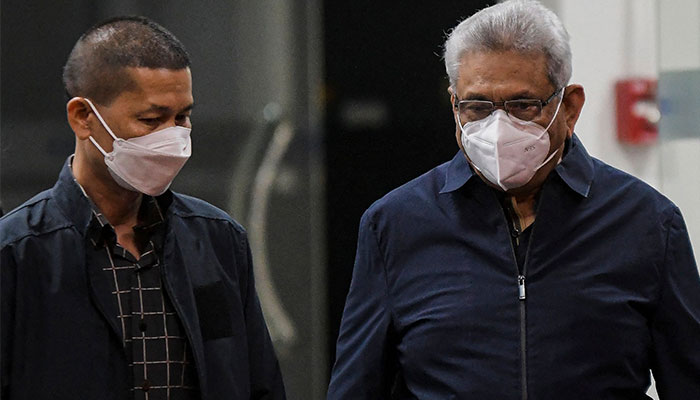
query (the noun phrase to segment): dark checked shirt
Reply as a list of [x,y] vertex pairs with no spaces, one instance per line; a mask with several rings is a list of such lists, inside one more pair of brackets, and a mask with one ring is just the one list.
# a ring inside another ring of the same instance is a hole
[[[54,187],[38,194],[0,219],[0,399],[5,400],[70,400],[83,399],[116,400],[134,397],[154,399],[167,397],[167,390],[156,389],[157,366],[169,373],[161,380],[167,384],[168,375],[172,383],[182,376],[176,364],[161,361],[181,359],[185,368],[185,385],[190,373],[197,373],[197,392],[171,390],[171,397],[192,394],[205,400],[284,400],[285,392],[280,370],[256,294],[252,258],[245,229],[224,212],[200,199],[170,191],[156,198],[165,222],[147,235],[140,248],[146,254],[149,240],[157,252],[158,265],[147,263],[148,255],[142,254],[140,263],[119,250],[107,228],[109,246],[95,247],[91,242],[94,225],[93,207],[72,176],[69,158],[64,165]],[[144,337],[167,337],[173,340],[140,340],[140,294],[144,296]],[[145,290],[138,291],[139,277],[142,288],[159,287],[160,297],[148,297]],[[133,389],[143,386],[144,366],[148,367],[149,393]],[[128,286],[121,286],[119,275],[133,268]],[[182,343],[183,357],[177,356],[174,348]],[[151,343],[162,343],[160,350],[151,348]],[[171,303],[179,318],[172,318]],[[151,269],[153,281],[145,282]],[[187,345],[179,339],[185,332]],[[124,341],[130,335],[131,345]],[[134,364],[143,360],[150,364]],[[127,295],[130,301],[120,301]]]
[[114,317],[121,330],[124,346],[133,376],[132,393],[135,399],[155,400],[160,399],[198,399],[196,373],[190,347],[180,321],[166,292],[162,287],[161,274],[162,245],[165,226],[161,205],[152,197],[144,196],[138,217],[140,223],[134,229],[136,242],[143,249],[138,260],[117,242],[114,230],[92,201],[93,217],[88,229],[87,237],[91,244],[90,249],[95,253],[88,258],[93,261],[89,268],[100,268],[104,273],[104,279],[108,282],[119,312]]

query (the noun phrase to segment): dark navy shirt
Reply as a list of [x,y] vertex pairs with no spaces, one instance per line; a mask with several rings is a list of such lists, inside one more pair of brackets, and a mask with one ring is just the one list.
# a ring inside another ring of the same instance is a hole
[[518,271],[507,220],[495,192],[473,173],[462,154],[395,190],[371,206],[362,217],[355,266],[337,344],[337,356],[328,393],[328,399],[606,399],[644,399],[653,371],[661,399],[700,399],[700,279],[683,219],[677,207],[648,185],[589,156],[576,136],[572,137],[565,157],[543,184],[522,270]]

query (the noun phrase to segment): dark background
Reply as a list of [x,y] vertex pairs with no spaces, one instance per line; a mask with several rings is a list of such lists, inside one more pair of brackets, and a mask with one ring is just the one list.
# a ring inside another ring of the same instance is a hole
[[[326,77],[328,96],[325,129],[327,169],[327,221],[330,354],[332,359],[345,299],[351,278],[359,221],[364,210],[389,191],[453,157],[458,150],[447,88],[449,84],[442,59],[442,46],[448,32],[460,21],[486,5],[486,1],[398,2],[390,8],[384,1],[360,0],[348,2],[327,0],[325,4],[324,21],[324,37]],[[342,117],[349,104],[359,102],[385,106],[386,119],[360,127]]]

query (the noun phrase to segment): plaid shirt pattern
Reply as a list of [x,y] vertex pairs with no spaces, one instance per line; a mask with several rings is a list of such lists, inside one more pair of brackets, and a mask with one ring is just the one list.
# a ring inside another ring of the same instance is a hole
[[134,228],[135,239],[142,251],[138,260],[118,243],[114,229],[93,203],[93,217],[87,234],[99,265],[90,265],[89,268],[101,268],[110,285],[118,309],[117,326],[121,327],[122,339],[133,377],[132,395],[134,399],[154,400],[159,399],[199,399],[196,372],[190,347],[180,320],[162,284],[160,263],[165,226],[164,217],[157,199],[145,195],[139,213],[139,225]]

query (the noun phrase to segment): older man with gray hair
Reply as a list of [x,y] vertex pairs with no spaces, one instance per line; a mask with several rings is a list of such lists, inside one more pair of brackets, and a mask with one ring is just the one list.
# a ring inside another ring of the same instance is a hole
[[369,208],[362,218],[353,277],[343,316],[328,399],[645,399],[652,370],[662,399],[700,399],[700,280],[684,221],[677,206],[643,182],[588,155],[573,130],[585,100],[583,86],[569,83],[572,68],[568,34],[556,15],[536,1],[510,0],[482,10],[459,24],[445,42],[445,59],[459,151],[451,160],[387,194]]

